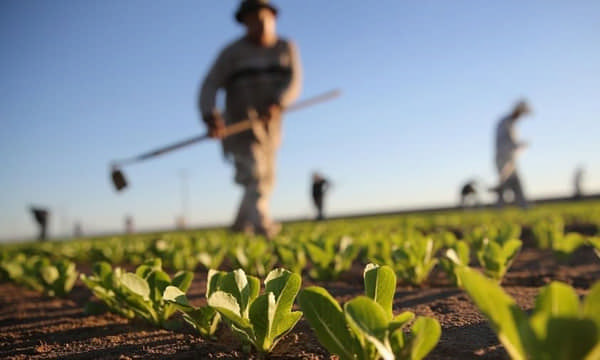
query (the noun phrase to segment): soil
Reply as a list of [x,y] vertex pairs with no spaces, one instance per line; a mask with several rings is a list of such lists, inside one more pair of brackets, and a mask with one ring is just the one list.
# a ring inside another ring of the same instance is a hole
[[[66,299],[51,298],[10,284],[0,284],[0,358],[5,359],[256,359],[256,355],[244,353],[239,342],[223,324],[217,335],[218,341],[207,341],[196,335],[191,328],[185,327],[178,331],[159,330],[139,321],[129,321],[114,314],[91,316],[84,314],[83,307],[92,294],[79,282]],[[508,355],[483,317],[464,292],[449,285],[443,273],[436,268],[424,287],[398,286],[394,303],[394,313],[409,310],[419,315],[435,317],[442,325],[442,336],[437,346],[427,359],[507,359]],[[592,284],[600,279],[600,261],[587,246],[577,251],[571,261],[557,264],[551,252],[526,247],[519,255],[503,282],[503,287],[525,311],[531,309],[540,287],[554,280],[566,282],[574,286],[580,295],[584,295]],[[305,320],[301,320],[292,332],[280,341],[270,359],[333,359],[319,344]],[[362,274],[363,264],[357,264],[337,281],[322,283],[304,279],[303,286],[318,285],[325,287],[342,303],[363,293]],[[187,297],[196,305],[205,304],[206,271],[198,271]]]

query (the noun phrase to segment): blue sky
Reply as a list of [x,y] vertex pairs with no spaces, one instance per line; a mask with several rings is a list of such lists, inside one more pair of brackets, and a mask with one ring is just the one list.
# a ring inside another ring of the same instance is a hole
[[[480,1],[281,1],[280,34],[293,38],[299,45],[305,72],[303,98],[338,87],[344,91],[342,98],[286,117],[284,144],[279,153],[278,183],[271,206],[275,216],[281,218],[312,214],[308,194],[310,172],[319,169],[336,183],[327,202],[330,213],[346,213],[454,203],[460,185],[466,178],[477,177],[490,184],[495,182],[492,141],[496,122],[520,96],[529,99],[536,113],[518,125],[520,136],[532,144],[519,163],[528,196],[571,193],[574,169],[579,163],[586,166],[585,189],[600,192],[600,121],[600,46],[600,1],[569,2],[551,0],[486,2]],[[5,0],[0,3],[0,169],[0,238],[33,237],[36,232],[26,208],[30,203],[48,206],[53,212],[50,233],[57,236],[71,232],[75,221],[81,221],[85,233],[122,230],[125,213],[133,215],[137,229],[170,227],[181,212],[180,170],[189,172],[191,225],[230,222],[242,192],[232,183],[232,169],[222,161],[217,143],[205,143],[125,169],[131,186],[125,193],[115,194],[108,180],[108,163],[202,132],[195,104],[199,84],[220,48],[243,32],[231,17],[237,1],[127,1]]]

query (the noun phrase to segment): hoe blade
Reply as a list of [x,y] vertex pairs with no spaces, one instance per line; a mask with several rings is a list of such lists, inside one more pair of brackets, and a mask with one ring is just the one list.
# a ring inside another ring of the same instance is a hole
[[126,179],[124,175],[119,169],[113,167],[111,175],[112,181],[114,186],[117,191],[120,191],[127,187],[127,183]]

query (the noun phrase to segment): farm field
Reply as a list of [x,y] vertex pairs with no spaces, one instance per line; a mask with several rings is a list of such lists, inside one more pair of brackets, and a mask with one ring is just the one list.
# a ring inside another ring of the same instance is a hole
[[[185,295],[193,307],[207,306],[208,268],[230,271],[240,269],[263,280],[272,269],[282,267],[302,275],[301,291],[313,286],[323,287],[342,305],[365,293],[364,268],[370,263],[389,266],[396,275],[392,306],[394,316],[409,310],[416,315],[436,319],[441,326],[441,336],[425,359],[507,359],[511,357],[469,292],[454,282],[461,270],[448,270],[449,248],[464,258],[463,244],[468,252],[460,267],[468,266],[494,279],[527,315],[534,313],[535,299],[541,288],[555,281],[567,283],[583,300],[600,277],[600,252],[599,247],[600,202],[545,204],[525,212],[518,210],[476,210],[392,216],[314,223],[285,224],[283,233],[273,241],[229,234],[223,230],[212,230],[110,237],[38,244],[13,244],[0,247],[0,359],[238,359],[255,358],[288,359],[328,359],[333,356],[317,335],[301,304],[295,300],[294,311],[303,310],[305,314],[267,355],[252,349],[233,332],[225,318],[215,328],[215,333],[205,338],[176,312],[168,320],[152,323],[135,312],[130,320],[122,313],[98,311],[100,303],[79,275],[84,273],[88,281],[98,270],[96,263],[104,261],[108,269],[118,266],[131,273],[148,259],[161,259],[162,266],[177,284],[176,271],[185,270],[194,276]],[[501,262],[495,244],[513,251]],[[407,334],[414,322],[405,327]]]

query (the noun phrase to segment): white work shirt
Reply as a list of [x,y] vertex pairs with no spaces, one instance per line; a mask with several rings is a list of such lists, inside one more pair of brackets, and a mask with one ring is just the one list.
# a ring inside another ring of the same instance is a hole
[[503,181],[507,179],[516,169],[516,158],[519,148],[521,147],[517,140],[517,134],[514,126],[515,120],[509,115],[501,119],[496,131],[496,165],[500,176],[500,180]]

